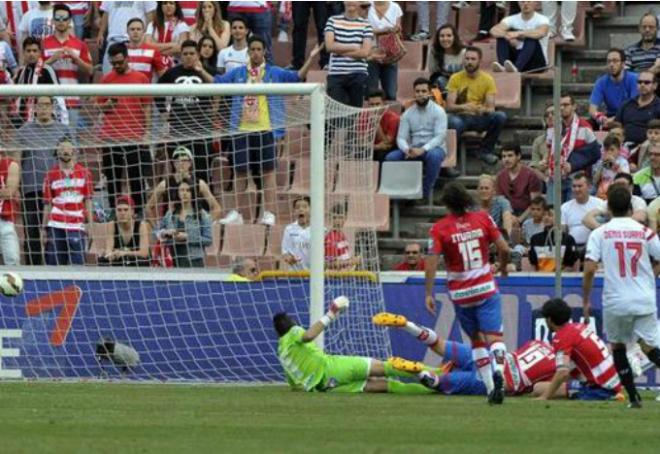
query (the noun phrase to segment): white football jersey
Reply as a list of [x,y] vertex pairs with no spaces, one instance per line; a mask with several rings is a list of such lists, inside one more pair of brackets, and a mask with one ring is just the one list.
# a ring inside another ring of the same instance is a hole
[[587,243],[586,259],[603,263],[604,273],[603,308],[616,315],[642,315],[656,312],[656,281],[650,257],[660,261],[660,241],[656,233],[629,217],[616,217],[592,232]]

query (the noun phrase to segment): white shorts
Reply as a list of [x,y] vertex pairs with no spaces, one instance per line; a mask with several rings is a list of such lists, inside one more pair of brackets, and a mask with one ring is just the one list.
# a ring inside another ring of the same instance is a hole
[[604,310],[603,317],[603,322],[605,331],[609,342],[626,344],[633,343],[640,339],[652,347],[660,347],[659,336],[659,327],[656,313],[641,315],[614,315]]

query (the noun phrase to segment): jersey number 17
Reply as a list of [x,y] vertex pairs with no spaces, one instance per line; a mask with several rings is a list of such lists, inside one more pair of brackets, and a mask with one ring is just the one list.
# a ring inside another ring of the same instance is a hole
[[630,258],[630,271],[633,278],[637,276],[638,264],[643,250],[641,242],[615,242],[614,245],[617,252],[619,267],[619,273],[621,278],[625,278],[627,273],[626,262],[626,250],[630,250],[634,253]]

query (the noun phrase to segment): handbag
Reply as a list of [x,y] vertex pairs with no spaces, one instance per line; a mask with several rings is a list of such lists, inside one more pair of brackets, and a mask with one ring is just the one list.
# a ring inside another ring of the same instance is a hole
[[386,64],[390,65],[396,63],[406,55],[407,50],[402,41],[399,32],[391,32],[378,36],[378,47],[384,52],[385,56],[382,61],[382,64]]

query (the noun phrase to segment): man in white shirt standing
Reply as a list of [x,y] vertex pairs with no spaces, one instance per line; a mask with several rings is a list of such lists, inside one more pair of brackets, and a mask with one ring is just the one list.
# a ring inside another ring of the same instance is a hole
[[498,61],[493,63],[493,71],[498,72],[519,72],[534,70],[548,66],[547,50],[550,22],[547,17],[535,11],[535,1],[521,1],[520,3],[521,13],[505,17],[502,21],[490,30],[490,34],[497,39],[497,57]]
[[596,197],[590,196],[591,181],[587,175],[583,172],[577,172],[572,179],[572,191],[573,199],[561,205],[561,220],[562,228],[567,231],[575,239],[579,255],[583,257],[584,249],[589,237],[590,231],[583,223],[584,218],[592,209],[606,209],[606,202]]
[[283,235],[281,248],[283,256],[283,261],[287,264],[290,271],[301,271],[310,269],[310,241],[311,237],[310,224],[310,198],[305,196],[297,199],[293,201],[294,213],[297,221],[290,224],[286,227]]
[[103,73],[106,74],[112,69],[108,59],[107,50],[111,45],[115,43],[128,41],[127,28],[127,24],[130,19],[139,18],[146,24],[152,22],[157,6],[157,1],[124,1],[120,2],[110,1],[105,1],[101,3],[100,10],[103,14],[96,41],[99,49],[103,47],[106,31],[107,35],[106,51],[103,61]]
[[631,195],[627,188],[620,185],[613,185],[609,188],[607,205],[614,218],[592,232],[587,247],[583,284],[583,303],[584,317],[588,322],[590,305],[590,296],[594,278],[599,262],[603,263],[604,272],[603,305],[603,322],[605,331],[611,345],[615,368],[629,396],[631,408],[641,408],[641,398],[635,387],[633,373],[626,354],[626,345],[641,340],[642,349],[648,357],[656,366],[660,367],[660,343],[658,337],[655,272],[649,256],[660,261],[660,241],[655,233],[631,218]]
[[217,63],[218,73],[223,74],[241,66],[245,66],[249,63],[247,37],[249,33],[247,22],[244,18],[238,16],[231,19],[231,29],[232,45],[221,50],[218,55]]

